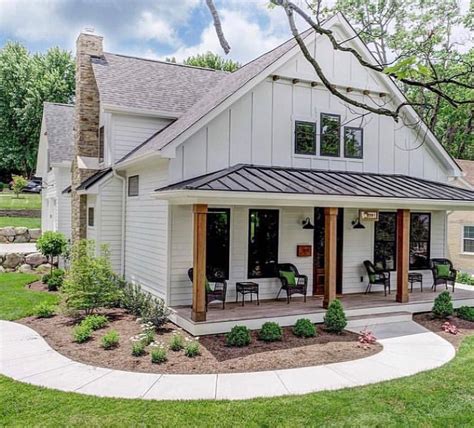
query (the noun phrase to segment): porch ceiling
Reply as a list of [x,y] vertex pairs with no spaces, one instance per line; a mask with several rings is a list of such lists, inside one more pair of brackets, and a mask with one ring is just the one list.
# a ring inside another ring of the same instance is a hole
[[262,204],[288,201],[294,205],[297,201],[302,205],[312,205],[316,203],[321,206],[366,206],[371,203],[381,207],[420,207],[444,209],[459,209],[474,210],[474,191],[460,188],[443,183],[397,174],[382,174],[319,170],[296,168],[260,166],[240,164],[233,167],[157,189],[156,193],[159,198],[178,201],[182,203],[211,202],[214,198],[223,199],[231,198],[233,203],[240,203],[239,198],[248,203],[250,199],[258,199]]

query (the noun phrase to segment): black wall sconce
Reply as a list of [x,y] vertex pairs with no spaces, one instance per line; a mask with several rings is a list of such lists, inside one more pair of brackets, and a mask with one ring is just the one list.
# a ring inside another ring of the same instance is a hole
[[306,219],[302,221],[303,229],[310,230],[314,230],[314,225],[312,225],[309,217],[306,217]]
[[358,216],[358,218],[352,221],[353,230],[354,229],[365,229],[365,226],[360,222],[360,218]]

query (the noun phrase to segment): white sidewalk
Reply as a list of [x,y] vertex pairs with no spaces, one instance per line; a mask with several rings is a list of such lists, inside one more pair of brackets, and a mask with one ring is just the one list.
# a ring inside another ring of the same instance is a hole
[[196,375],[153,374],[135,373],[97,367],[75,362],[53,350],[38,333],[25,326],[7,321],[0,321],[0,373],[19,381],[55,389],[99,396],[164,400],[171,399],[183,400],[198,399],[240,399],[298,394],[358,386],[411,375],[443,365],[454,357],[455,351],[450,343],[412,321],[367,326],[371,329],[384,347],[380,353],[363,359],[311,367],[248,373]]

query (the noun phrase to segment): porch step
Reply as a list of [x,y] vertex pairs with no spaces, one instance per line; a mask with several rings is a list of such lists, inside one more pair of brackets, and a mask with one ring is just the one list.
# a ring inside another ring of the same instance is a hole
[[413,313],[408,312],[394,312],[390,313],[385,313],[375,314],[356,316],[351,316],[347,317],[348,324],[346,328],[350,328],[351,329],[360,327],[364,327],[368,325],[393,323],[400,322],[411,321]]

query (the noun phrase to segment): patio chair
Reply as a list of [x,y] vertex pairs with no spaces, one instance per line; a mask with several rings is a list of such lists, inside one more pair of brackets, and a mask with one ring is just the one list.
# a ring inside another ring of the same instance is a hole
[[430,260],[430,268],[432,272],[433,278],[433,284],[431,288],[436,292],[436,286],[439,284],[445,284],[446,289],[448,289],[448,285],[452,286],[454,293],[455,287],[455,282],[457,275],[457,270],[454,269],[452,263],[449,259],[441,258],[434,258]]
[[[208,304],[214,301],[222,301],[222,309],[225,309],[226,294],[227,288],[227,283],[225,279],[221,278],[213,277],[214,278],[207,277],[206,290],[206,313],[208,308]],[[188,276],[191,282],[193,282],[193,268],[188,269]],[[211,283],[215,284],[211,287]]]
[[[276,300],[278,300],[279,296],[282,291],[285,291],[287,296],[287,302],[289,305],[292,294],[302,294],[304,297],[304,302],[306,302],[308,279],[306,275],[299,274],[298,270],[295,265],[288,263],[278,264],[277,267],[278,274],[282,285],[277,295]],[[284,272],[288,272],[291,277],[291,273],[293,273],[295,278],[295,284],[289,284],[287,275],[286,277]]]
[[371,290],[373,285],[384,285],[384,293],[386,297],[388,288],[388,294],[392,294],[391,293],[390,272],[383,270],[378,269],[374,266],[372,262],[366,259],[363,263],[367,271],[368,277],[369,278],[368,285],[364,294],[368,294]]

